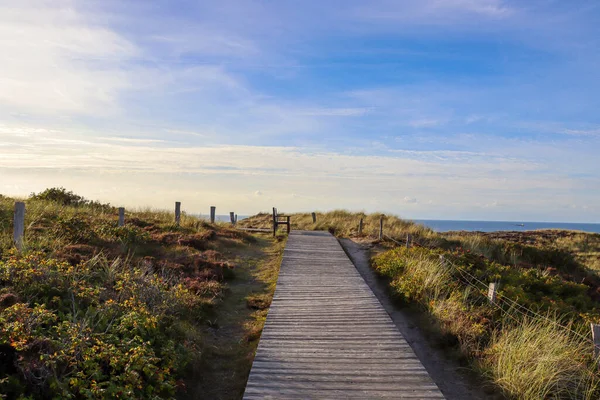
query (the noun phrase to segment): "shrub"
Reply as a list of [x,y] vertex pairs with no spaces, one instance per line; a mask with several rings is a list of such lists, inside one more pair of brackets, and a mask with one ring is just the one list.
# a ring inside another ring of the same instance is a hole
[[87,243],[97,238],[96,234],[92,228],[90,223],[84,215],[77,215],[62,217],[59,216],[52,228],[54,235],[61,238],[70,243]]
[[33,192],[28,199],[33,200],[37,200],[53,202],[63,206],[71,206],[75,207],[86,206],[107,211],[114,209],[107,203],[103,203],[88,200],[81,196],[69,191],[62,187],[57,188],[49,188],[37,194]]
[[50,201],[66,206],[80,206],[85,204],[88,202],[83,197],[73,193],[72,191],[68,191],[64,188],[60,187],[61,188],[50,188],[43,191],[37,194],[33,192],[30,196],[30,200],[37,200]]
[[144,243],[150,241],[150,234],[146,231],[134,225],[129,225],[129,224],[119,227],[116,222],[105,222],[100,224],[96,230],[96,233],[102,238],[111,241],[118,241],[126,245],[131,245]]
[[0,383],[0,391],[41,398],[171,398],[175,392],[175,371],[180,370],[190,356],[182,346],[174,344],[178,333],[171,328],[173,315],[194,315],[194,309],[201,304],[202,298],[191,294],[185,287],[174,280],[153,274],[146,269],[125,263],[104,265],[109,261],[98,256],[87,262],[75,267],[48,257],[40,252],[21,255],[13,252],[5,261],[0,261],[0,285],[18,293],[21,301],[0,309],[0,343],[6,343],[17,352],[19,373]]

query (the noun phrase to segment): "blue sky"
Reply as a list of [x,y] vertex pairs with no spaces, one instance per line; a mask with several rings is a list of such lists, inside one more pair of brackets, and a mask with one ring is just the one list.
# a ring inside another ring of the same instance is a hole
[[0,194],[24,195],[56,184],[117,205],[167,207],[179,199],[187,211],[206,213],[213,203],[221,210],[249,214],[275,206],[290,211],[343,208],[396,213],[407,218],[561,221],[600,222],[600,26],[600,4],[595,1],[410,0],[334,1],[21,1],[0,1],[0,176]]

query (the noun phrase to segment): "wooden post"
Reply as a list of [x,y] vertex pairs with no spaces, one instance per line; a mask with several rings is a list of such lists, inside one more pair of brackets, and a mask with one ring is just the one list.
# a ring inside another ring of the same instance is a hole
[[125,210],[125,208],[123,207],[119,207],[118,212],[118,226],[120,227],[124,226]]
[[311,213],[312,217],[313,223],[316,223],[316,213],[314,212],[312,212],[312,215]]
[[175,222],[178,227],[180,224],[181,203],[182,202],[176,202],[175,205]]
[[235,214],[234,212],[230,212],[230,221],[232,225],[235,225]]
[[358,233],[359,236],[362,235],[363,227],[363,218],[361,218],[359,222]]
[[273,207],[273,234],[274,238],[276,236],[277,226],[277,211],[275,207]]
[[25,203],[23,202],[15,202],[14,211],[14,223],[13,236],[15,247],[20,251],[22,250],[23,242],[24,231]]
[[380,217],[380,223],[379,236],[379,240],[382,240],[383,238],[383,231],[384,217],[382,214]]
[[210,209],[210,221],[213,225],[215,223],[216,209],[216,207],[215,206],[211,206]]
[[238,216],[236,213],[235,216],[234,221],[237,226]]
[[409,248],[410,246],[410,234],[407,233],[406,240],[406,248]]
[[495,303],[497,294],[497,290],[499,289],[499,283],[495,282],[491,283],[489,283],[488,295],[488,299],[489,299],[491,303]]
[[600,325],[598,324],[591,323],[592,337],[592,338],[594,345],[594,358],[598,359],[600,355]]

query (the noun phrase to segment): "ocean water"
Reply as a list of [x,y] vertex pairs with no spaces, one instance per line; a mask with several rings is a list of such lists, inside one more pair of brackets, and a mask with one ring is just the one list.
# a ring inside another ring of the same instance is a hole
[[[524,231],[542,229],[555,229],[576,230],[595,233],[600,233],[600,224],[578,223],[529,222],[524,222],[516,221],[512,222],[502,221],[476,221],[454,220],[423,220],[415,219],[414,222],[424,225],[438,232],[457,231],[479,231],[483,232],[504,231]],[[230,215],[216,215],[216,220],[223,222],[230,222]],[[238,222],[249,217],[245,215],[238,215]],[[195,216],[209,220],[209,215],[205,214]]]
[[543,229],[553,229],[576,230],[595,233],[600,233],[600,224],[582,223],[565,223],[543,222],[525,222],[517,221],[513,222],[501,221],[472,221],[450,220],[412,220],[415,222],[426,226],[438,232],[457,231],[479,231],[483,232],[504,231],[525,231]]
[[[218,222],[230,222],[230,216],[229,214],[225,215],[217,215],[219,214],[215,215],[215,220]],[[210,219],[210,215],[208,214],[190,214],[196,217],[208,220]],[[238,215],[238,221],[248,218],[248,216],[242,215]]]

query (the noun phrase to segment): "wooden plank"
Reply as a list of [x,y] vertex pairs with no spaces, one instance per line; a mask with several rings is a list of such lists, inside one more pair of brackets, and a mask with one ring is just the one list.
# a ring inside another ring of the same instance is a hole
[[[285,249],[275,293],[262,334],[243,399],[284,399],[397,398],[440,399],[444,398],[410,347],[334,237],[327,232],[312,232],[292,231]],[[277,212],[273,209],[274,227]]]

